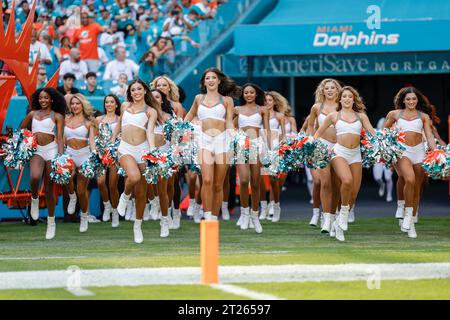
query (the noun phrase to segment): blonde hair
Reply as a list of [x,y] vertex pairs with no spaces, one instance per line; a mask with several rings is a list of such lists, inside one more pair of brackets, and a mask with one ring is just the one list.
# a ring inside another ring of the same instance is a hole
[[292,109],[290,105],[288,103],[287,109],[286,109],[284,114],[285,114],[286,117],[294,117],[292,113]]
[[317,87],[315,93],[315,103],[321,103],[325,101],[324,89],[326,84],[326,83],[330,82],[334,83],[337,89],[337,92],[340,92],[341,88],[342,88],[338,81],[334,79],[330,78],[325,78],[327,79],[323,79]]
[[[93,114],[93,108],[89,101],[85,98],[85,96],[80,93],[75,93],[77,94],[73,94],[70,98],[69,105],[69,109],[73,99],[76,98],[80,101],[83,107],[83,113],[84,117],[88,120],[91,120],[91,118]],[[70,112],[73,114],[72,110],[70,108]]]
[[343,92],[347,90],[351,92],[352,93],[354,102],[352,107],[353,111],[358,112],[358,113],[365,112],[366,109],[363,101],[361,96],[360,95],[357,91],[357,90],[350,86],[344,86],[339,92],[337,101],[338,105],[336,109],[338,112],[343,109],[340,101],[342,97]]
[[273,98],[274,102],[274,110],[283,114],[285,114],[285,113],[288,108],[289,104],[287,99],[279,93],[275,91],[269,91],[265,93],[267,94],[265,95],[269,95]]
[[171,80],[168,76],[162,75],[164,76],[159,76],[154,79],[151,83],[150,85],[150,89],[157,89],[157,84],[159,80],[164,79],[169,85],[170,90],[168,95],[167,95],[170,100],[174,102],[179,102],[179,98],[180,96],[178,87],[173,80]]

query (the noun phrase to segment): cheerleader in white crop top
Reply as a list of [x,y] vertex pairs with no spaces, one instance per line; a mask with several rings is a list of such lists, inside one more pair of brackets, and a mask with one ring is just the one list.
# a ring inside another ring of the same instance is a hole
[[[119,177],[117,172],[116,165],[114,165],[106,170],[105,174],[97,178],[97,184],[99,188],[101,198],[103,202],[104,208],[102,219],[105,222],[112,220],[112,227],[115,228],[119,226],[119,216],[117,209],[119,198],[118,188],[117,188]],[[104,100],[104,110],[105,114],[96,118],[95,123],[95,134],[96,136],[106,128],[110,131],[111,135],[114,133],[118,124],[120,113],[120,101],[118,97],[112,94],[108,94]],[[106,178],[108,175],[108,187],[106,184]]]
[[141,157],[155,147],[154,134],[154,128],[157,117],[157,104],[147,84],[138,78],[129,84],[127,91],[128,101],[122,104],[122,110],[118,125],[114,134],[113,139],[121,132],[122,138],[118,149],[119,157],[119,161],[127,176],[124,191],[120,196],[119,203],[117,208],[119,215],[124,216],[130,200],[133,190],[136,206],[136,218],[134,224],[134,241],[137,243],[143,243],[143,236],[141,228],[145,207],[147,203],[147,182],[142,174],[145,169],[145,164]]
[[202,198],[205,215],[206,220],[217,220],[221,208],[223,188],[225,178],[228,168],[228,152],[231,139],[227,134],[227,130],[234,131],[233,123],[234,105],[233,100],[230,96],[235,95],[238,90],[237,84],[216,68],[208,68],[203,74],[200,83],[202,94],[196,96],[193,105],[184,120],[191,122],[196,116],[201,121],[202,137],[200,143],[200,163],[203,179],[202,194]]
[[80,173],[79,169],[83,163],[88,160],[91,154],[91,150],[95,151],[94,134],[94,124],[91,120],[93,109],[88,100],[81,94],[78,93],[71,96],[69,106],[71,114],[67,117],[65,123],[65,135],[66,153],[72,157],[75,163],[76,167],[74,171],[77,176],[76,189],[76,194],[74,184],[73,175],[68,184],[67,188],[69,195],[69,203],[67,209],[68,214],[74,214],[78,198],[80,208],[80,232],[86,232],[88,229],[88,212],[89,202],[87,188],[90,180]]
[[21,124],[20,129],[31,128],[34,135],[37,140],[37,150],[30,160],[30,187],[32,196],[30,213],[33,220],[39,219],[39,189],[42,176],[46,192],[45,193],[46,204],[48,213],[46,239],[54,239],[56,228],[54,213],[55,207],[55,200],[53,191],[53,183],[50,178],[51,168],[51,160],[56,157],[58,153],[62,155],[64,148],[63,139],[64,121],[64,117],[67,107],[64,97],[56,90],[52,88],[43,88],[36,91],[31,98],[31,110]]
[[413,87],[405,87],[398,92],[394,100],[396,110],[389,112],[386,118],[385,127],[390,128],[394,126],[405,133],[405,151],[395,166],[395,168],[399,176],[397,187],[398,196],[399,200],[396,215],[398,219],[404,219],[401,222],[401,230],[408,233],[409,238],[416,238],[417,234],[415,228],[414,221],[417,215],[417,208],[419,207],[422,184],[425,174],[421,165],[425,154],[425,147],[423,141],[423,132],[430,149],[434,150],[436,146],[433,135],[431,121],[429,115],[431,109],[428,100],[420,91]]
[[362,170],[360,144],[360,136],[362,127],[372,135],[376,133],[364,111],[364,106],[358,92],[350,86],[345,86],[339,93],[338,98],[339,104],[336,112],[329,114],[313,136],[318,139],[333,123],[336,129],[337,141],[333,149],[335,154],[332,159],[332,165],[341,182],[341,209],[338,218],[333,222],[331,230],[338,240],[345,241],[344,232],[348,227],[348,219],[350,207],[354,205],[361,182]]

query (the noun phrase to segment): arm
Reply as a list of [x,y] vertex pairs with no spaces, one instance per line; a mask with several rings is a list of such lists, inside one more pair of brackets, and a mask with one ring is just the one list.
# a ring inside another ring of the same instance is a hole
[[22,122],[19,128],[20,129],[27,129],[31,123],[34,115],[34,111],[31,111],[25,118]]
[[111,71],[111,62],[109,62],[106,66],[105,71],[103,76],[103,80],[110,80],[112,78]]
[[300,130],[300,132],[306,132],[304,133],[310,134],[308,129],[308,125],[310,124],[308,124],[310,117],[309,115],[308,115],[303,124]]
[[370,121],[368,117],[365,113],[359,113],[360,119],[361,117],[363,127],[372,135],[375,135],[375,131],[373,127],[370,122]]
[[191,107],[191,108],[187,114],[184,119],[185,121],[192,122],[192,121],[197,115],[198,105],[199,95],[197,95],[194,100],[193,104]]
[[270,115],[269,111],[264,106],[263,113],[263,125],[265,134],[265,138],[267,142],[269,150],[272,150],[272,142],[271,135],[270,122],[270,118],[269,120]]
[[55,113],[55,118],[57,129],[57,134],[58,154],[60,154],[60,155],[64,153],[64,121],[65,121],[63,116],[61,114]]
[[277,116],[279,120],[281,127],[281,132],[282,132],[280,141],[284,141],[286,138],[285,121],[285,116],[283,114],[279,113],[278,112]]
[[446,146],[446,142],[441,138],[438,132],[436,127],[433,124],[432,128],[432,132],[434,136],[438,141],[438,144],[444,146]]
[[396,119],[396,111],[390,111],[387,116],[384,124],[384,128],[391,128],[394,123],[395,123]]
[[309,134],[314,134],[315,130],[315,125],[317,117],[317,106],[315,103],[311,109],[308,119],[307,124],[307,128],[305,128],[305,132],[306,132]]
[[335,112],[331,113],[325,118],[325,119],[321,126],[318,128],[313,137],[316,139],[320,138],[326,130],[327,129],[333,124],[335,117],[337,113]]
[[297,127],[295,118],[291,117],[290,119],[289,117],[289,120],[291,124],[291,128],[292,132],[293,132],[297,133]]
[[149,119],[148,124],[146,132],[147,136],[147,138],[150,148],[151,149],[155,148],[154,128],[157,118],[157,113],[155,109],[151,109],[148,111]]
[[89,133],[89,143],[91,151],[95,152],[96,150],[95,139],[95,126],[96,128],[95,120],[90,122]]
[[226,111],[226,129],[233,130],[233,132],[235,128],[233,124],[234,107],[234,103],[232,98],[230,97],[224,97],[224,101],[226,106],[227,113]]
[[435,150],[437,148],[432,131],[431,125],[431,121],[428,115],[425,114],[424,117],[424,131],[425,135],[428,145],[431,150]]

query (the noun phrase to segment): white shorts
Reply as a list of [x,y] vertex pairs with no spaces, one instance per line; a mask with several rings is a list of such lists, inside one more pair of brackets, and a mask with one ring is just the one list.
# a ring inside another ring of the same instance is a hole
[[361,153],[360,147],[359,146],[353,149],[350,149],[343,146],[338,143],[336,143],[333,148],[334,154],[331,159],[333,159],[337,157],[341,157],[345,159],[348,164],[350,165],[354,163],[362,162]]
[[121,140],[121,141],[118,148],[119,158],[125,155],[129,155],[133,157],[138,165],[139,164],[145,163],[145,160],[142,160],[142,156],[150,151],[150,147],[147,141],[146,141],[139,145],[135,146],[125,142],[125,141]]
[[333,143],[323,138],[319,138],[320,141],[327,145],[328,149],[331,150],[335,145],[335,143]]
[[214,154],[220,154],[228,152],[230,148],[231,139],[228,136],[226,131],[223,132],[216,136],[210,136],[202,132],[200,138],[199,143],[200,149],[204,149],[209,151]]
[[44,161],[48,161],[53,159],[57,156],[58,152],[58,147],[57,142],[53,141],[45,146],[37,145],[37,149],[35,153],[33,154],[41,156],[44,160]]
[[66,153],[72,157],[77,168],[81,166],[85,161],[89,159],[91,152],[89,146],[79,149],[74,149],[68,146],[66,148]]
[[417,144],[419,145],[413,146],[409,146],[405,144],[402,145],[407,149],[403,152],[402,157],[407,157],[411,161],[413,165],[417,164],[422,163],[425,157],[426,152],[425,145],[422,143]]

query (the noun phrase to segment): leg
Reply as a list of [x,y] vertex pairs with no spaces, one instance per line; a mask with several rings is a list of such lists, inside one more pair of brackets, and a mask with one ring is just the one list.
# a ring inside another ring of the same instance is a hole
[[50,178],[51,166],[51,161],[46,161],[45,165],[44,176],[44,183],[46,202],[49,217],[54,217],[55,205],[55,197],[53,189],[53,183]]
[[119,180],[119,176],[114,168],[110,168],[109,171],[109,191],[111,200],[112,208],[117,208],[118,203],[119,199],[118,184]]
[[88,207],[89,202],[88,201],[88,197],[87,188],[89,181],[87,178],[79,173],[77,173],[77,195],[82,213],[87,213],[89,208]]
[[[106,174],[102,176],[97,178],[97,183],[102,201],[105,202],[109,201],[109,194],[108,189],[106,185]],[[111,168],[110,171],[113,171]]]
[[226,162],[226,152],[221,154],[215,155],[214,174],[213,189],[212,210],[212,214],[217,217],[218,217],[223,199],[223,190],[224,180],[229,166]]
[[168,214],[169,202],[169,198],[167,190],[168,188],[168,179],[160,178],[159,177],[157,185],[156,185],[158,189],[158,194],[160,194],[160,204],[161,212],[162,216],[166,217]]
[[201,149],[200,151],[202,162],[201,160],[202,183],[201,194],[203,206],[205,212],[212,212],[213,202],[213,192],[214,170],[214,163],[213,156],[211,152],[205,149]]
[[386,182],[386,201],[388,202],[392,201],[393,182],[392,176],[393,174],[392,170],[387,168],[383,168],[384,174],[384,178]]
[[414,189],[414,204],[413,208],[414,208],[413,212],[413,216],[416,216],[419,205],[422,192],[424,177],[425,179],[425,174],[424,170],[421,165],[422,164],[414,164],[413,168],[415,175],[415,180],[416,178]]
[[406,231],[410,230],[411,222],[413,218],[414,198],[416,180],[415,179],[415,173],[411,161],[407,157],[403,157],[397,162],[397,166],[399,174],[403,179],[404,183],[404,189],[403,193],[405,197],[404,212],[404,218],[401,225],[403,231],[407,232]]
[[358,163],[354,163],[350,165],[350,168],[353,179],[352,192],[351,207],[354,206],[358,194],[360,189],[362,177],[362,165],[359,161]]
[[[44,170],[46,167],[46,163],[42,157],[38,155],[34,155],[30,160],[30,186],[33,198],[37,200],[39,193],[39,184],[41,180]],[[51,172],[47,170],[48,174]]]
[[251,164],[250,167],[250,171],[251,181],[250,181],[252,193],[252,207],[253,211],[259,211],[260,193],[260,189],[259,187],[261,178],[260,173],[260,164],[259,162],[256,164]]
[[347,164],[346,160],[340,157],[335,157],[332,161],[332,165],[334,170],[339,178],[341,182],[341,187],[340,191],[341,195],[341,206],[349,206],[351,202],[352,198],[352,174],[348,164]]
[[[144,211],[147,201],[147,183],[143,175],[141,174],[140,176],[140,180],[139,182],[135,184],[134,191],[135,198],[136,204],[136,220],[141,220],[143,219]],[[139,166],[140,172],[143,173],[145,169],[145,165],[144,164],[140,164]]]
[[248,164],[238,164],[237,167],[239,176],[240,186],[240,198],[241,208],[248,208],[249,206],[249,191],[248,191],[250,179],[250,165]]

